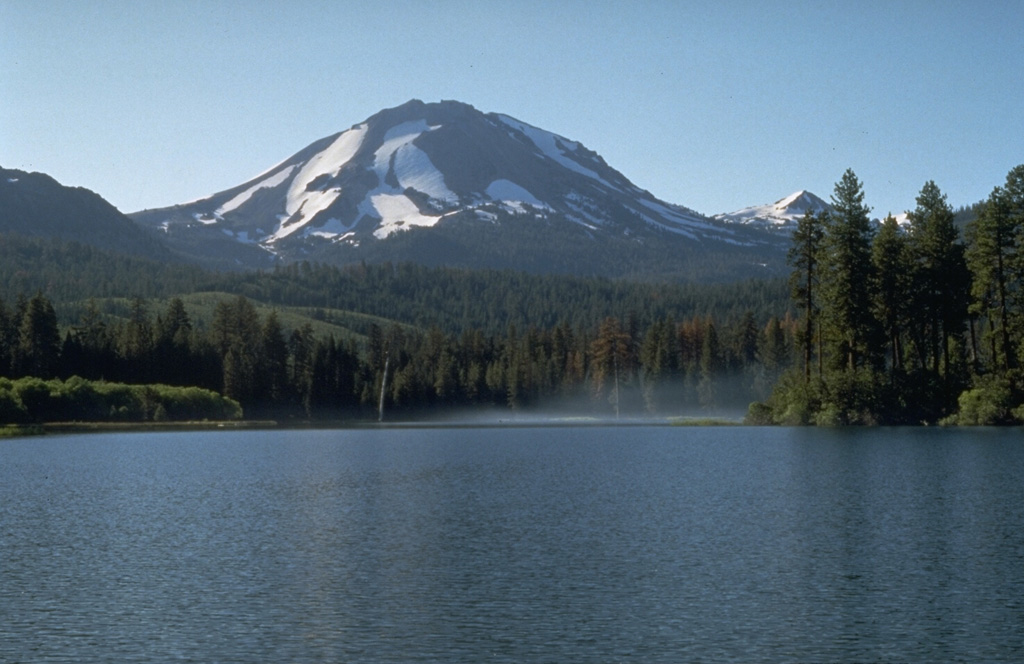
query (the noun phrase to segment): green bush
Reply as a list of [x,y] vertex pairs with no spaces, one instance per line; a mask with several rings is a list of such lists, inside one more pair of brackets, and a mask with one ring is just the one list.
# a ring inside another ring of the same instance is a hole
[[1014,408],[1013,390],[1008,380],[1000,376],[988,375],[977,378],[975,387],[965,391],[959,397],[959,412],[955,418],[949,418],[949,422],[966,426],[1012,424],[1020,422],[1024,407]]
[[777,424],[791,426],[807,425],[813,423],[815,414],[820,406],[820,387],[817,379],[812,379],[809,383],[805,381],[802,372],[794,370],[785,373],[781,376],[768,402],[772,412],[772,421]]
[[763,402],[754,402],[749,405],[747,414],[744,419],[745,424],[758,426],[771,425],[775,424],[772,407],[768,404]]
[[181,387],[162,385],[130,385],[118,383],[94,382],[75,376],[65,381],[55,380],[45,381],[32,377],[15,380],[0,378],[0,424],[57,421],[161,421],[214,420],[240,419],[244,414],[239,403],[212,391],[195,387]]
[[28,422],[28,416],[25,409],[13,388],[13,382],[5,378],[0,378],[0,423],[6,423],[19,424]]

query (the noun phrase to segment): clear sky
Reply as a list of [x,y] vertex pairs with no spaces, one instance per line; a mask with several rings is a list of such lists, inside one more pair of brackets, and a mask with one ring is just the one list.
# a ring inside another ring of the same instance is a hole
[[1024,4],[1021,0],[749,2],[512,0],[348,2],[337,0],[0,0],[0,166],[48,173],[64,183],[93,189],[125,212],[186,202],[239,184],[310,144],[410,99],[464,101],[485,112],[500,112],[581,142],[638,185],[667,201],[712,214],[775,201],[801,188],[828,198],[845,168],[854,168],[877,216],[909,209],[925,181],[934,179],[955,207],[984,199],[1024,157]]

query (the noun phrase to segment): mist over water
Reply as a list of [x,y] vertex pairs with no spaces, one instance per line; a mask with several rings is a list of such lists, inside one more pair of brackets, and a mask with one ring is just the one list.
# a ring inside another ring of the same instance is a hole
[[661,382],[653,395],[647,394],[634,380],[620,388],[618,395],[606,392],[598,396],[588,393],[575,396],[548,396],[541,402],[529,402],[519,407],[473,407],[460,409],[443,407],[435,411],[420,412],[411,416],[385,408],[382,424],[390,426],[534,426],[549,424],[554,426],[575,425],[581,426],[624,425],[652,426],[698,422],[742,423],[752,401],[767,398],[769,393],[752,388],[750,378],[721,376],[715,379],[712,398],[705,404],[701,403],[693,385],[680,380]]

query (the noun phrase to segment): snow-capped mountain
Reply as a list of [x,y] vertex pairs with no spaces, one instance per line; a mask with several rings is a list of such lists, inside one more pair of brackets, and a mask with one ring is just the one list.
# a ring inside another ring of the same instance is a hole
[[792,230],[800,219],[808,212],[816,214],[831,209],[830,205],[814,194],[802,189],[771,204],[750,207],[730,213],[715,215],[714,219],[725,222],[768,229]]
[[[288,260],[309,257],[327,261],[341,252],[351,260],[361,250],[388,240],[407,247],[410,235],[429,244],[427,233],[408,233],[419,228],[446,229],[446,243],[458,242],[456,227],[471,234],[489,226],[541,220],[562,233],[576,234],[579,240],[609,238],[640,242],[655,238],[750,247],[774,240],[729,223],[713,220],[682,206],[666,203],[637,187],[595,153],[579,143],[505,115],[481,112],[461,102],[425,103],[416,100],[382,111],[349,129],[319,140],[244,184],[186,204],[131,214],[137,222],[161,230],[171,244],[190,246],[194,252],[224,254],[226,241],[233,245],[234,261],[249,262],[260,255]],[[562,246],[557,249],[571,253],[580,247]]]

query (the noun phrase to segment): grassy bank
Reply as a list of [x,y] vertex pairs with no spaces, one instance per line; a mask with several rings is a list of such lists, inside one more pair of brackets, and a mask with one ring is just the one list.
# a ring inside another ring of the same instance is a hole
[[55,422],[27,425],[0,425],[0,439],[19,437],[60,434],[118,432],[196,431],[219,430],[250,430],[275,428],[279,426],[279,422],[268,420],[232,420],[230,421],[191,421],[167,422]]

